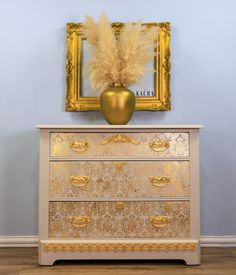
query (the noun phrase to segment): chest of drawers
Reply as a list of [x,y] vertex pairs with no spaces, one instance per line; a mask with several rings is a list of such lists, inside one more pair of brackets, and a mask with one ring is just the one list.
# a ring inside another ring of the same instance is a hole
[[199,131],[200,125],[182,126],[173,125],[169,126],[98,126],[40,125],[40,160],[39,213],[39,265],[50,265],[59,259],[183,259],[188,264],[200,264],[200,258],[199,237],[200,239],[199,190]]

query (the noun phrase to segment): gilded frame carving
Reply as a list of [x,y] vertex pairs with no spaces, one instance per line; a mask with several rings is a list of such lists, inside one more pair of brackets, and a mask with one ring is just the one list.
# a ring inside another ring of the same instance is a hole
[[[66,75],[67,84],[66,105],[65,107],[66,111],[81,111],[100,110],[99,97],[83,97],[80,89],[81,79],[81,54],[83,34],[83,23],[68,23],[66,27],[67,35],[67,52],[66,67],[67,77]],[[143,110],[154,111],[161,110],[166,111],[171,109],[170,92],[170,23],[165,22],[163,23],[143,23],[148,27],[156,26],[159,30],[157,47],[158,53],[155,58],[156,71],[155,76],[155,95],[148,97],[136,97],[136,110]],[[124,23],[111,23],[117,34],[118,34]]]

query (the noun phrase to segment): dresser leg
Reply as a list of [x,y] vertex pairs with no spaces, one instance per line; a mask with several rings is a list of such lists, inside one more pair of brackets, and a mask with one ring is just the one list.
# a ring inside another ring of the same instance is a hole
[[189,255],[184,258],[183,259],[187,265],[200,265],[201,262],[200,257],[198,253],[194,254],[196,255]]
[[39,265],[46,266],[52,266],[54,263],[54,261],[48,260],[44,260],[46,259],[40,261],[39,259],[38,263]]
[[41,253],[39,252],[38,260],[38,264],[41,265],[53,265],[54,263],[57,259],[56,259],[47,253],[43,254],[45,253]]

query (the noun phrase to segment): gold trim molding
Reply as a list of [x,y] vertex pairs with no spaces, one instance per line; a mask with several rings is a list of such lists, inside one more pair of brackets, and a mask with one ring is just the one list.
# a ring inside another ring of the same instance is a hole
[[135,243],[42,243],[42,250],[45,252],[73,252],[77,251],[82,252],[167,252],[174,251],[172,252],[181,251],[185,252],[188,251],[192,252],[197,250],[198,246],[198,242],[164,243]]
[[[81,77],[82,55],[83,27],[83,23],[68,23],[66,27],[67,35],[67,46],[66,69],[67,92],[66,99],[66,105],[65,107],[66,111],[81,111],[100,110],[100,106],[99,97],[83,97],[81,89]],[[157,53],[155,59],[155,71],[156,69],[154,88],[154,96],[148,97],[136,97],[136,110],[144,110],[155,111],[160,110],[167,111],[171,109],[170,94],[170,22],[157,23],[153,23],[144,23],[148,28],[153,27],[157,27],[159,31],[157,42]],[[120,22],[116,22],[111,24],[115,31],[117,36],[124,24]]]

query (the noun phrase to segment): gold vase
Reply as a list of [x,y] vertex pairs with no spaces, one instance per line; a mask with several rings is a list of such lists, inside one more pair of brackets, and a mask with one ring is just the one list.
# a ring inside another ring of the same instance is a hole
[[132,116],[135,109],[135,96],[132,91],[126,88],[124,84],[118,83],[114,83],[107,89],[101,94],[100,99],[101,110],[103,115],[108,123],[116,125],[127,124],[130,119]]

